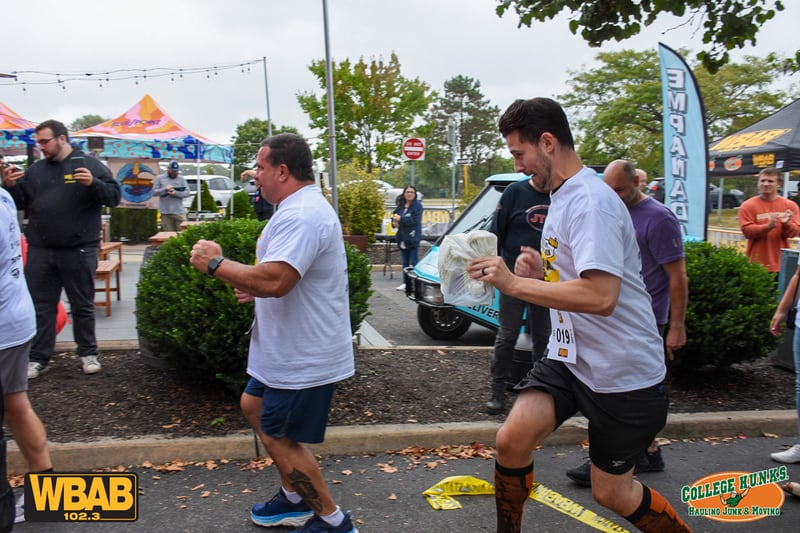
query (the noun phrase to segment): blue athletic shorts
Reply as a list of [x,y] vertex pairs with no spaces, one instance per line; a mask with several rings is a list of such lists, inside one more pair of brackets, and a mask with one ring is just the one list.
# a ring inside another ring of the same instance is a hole
[[590,461],[603,471],[617,475],[627,472],[637,464],[646,449],[666,423],[668,404],[668,398],[663,383],[642,389],[618,393],[598,393],[591,390],[570,372],[565,363],[548,359],[542,359],[534,363],[530,373],[514,388],[520,390],[533,387],[549,394],[555,399],[556,428],[579,411],[589,420]]
[[336,384],[323,385],[307,389],[293,390],[272,388],[251,377],[244,391],[250,395],[262,398],[261,429],[267,435],[276,439],[287,438],[295,442],[308,443],[323,443],[331,403]]

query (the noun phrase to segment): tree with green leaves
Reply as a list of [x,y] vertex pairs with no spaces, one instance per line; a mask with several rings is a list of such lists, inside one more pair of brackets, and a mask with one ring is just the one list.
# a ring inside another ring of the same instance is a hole
[[[333,87],[337,152],[337,162],[352,163],[365,167],[369,173],[375,167],[382,169],[395,166],[400,160],[402,138],[414,132],[414,125],[427,109],[431,99],[428,85],[417,78],[410,79],[402,75],[400,63],[396,54],[392,53],[388,62],[379,57],[368,62],[361,58],[354,64],[348,59],[338,63],[332,61]],[[310,119],[310,127],[324,131],[323,138],[329,138],[326,95],[324,91],[320,96],[311,92],[300,93],[297,98],[300,106]],[[313,61],[309,68],[322,89],[326,89],[326,64],[324,60]],[[322,143],[315,149],[315,156],[327,159],[327,143]]]
[[[552,19],[565,9],[572,14],[569,24],[570,31],[575,35],[579,31],[584,40],[592,47],[600,47],[604,42],[612,40],[621,41],[637,35],[643,27],[649,26],[663,13],[687,18],[683,25],[704,29],[703,38],[706,48],[697,54],[697,58],[712,74],[730,60],[729,51],[735,48],[742,48],[749,43],[755,46],[756,36],[762,25],[784,9],[783,2],[779,0],[642,0],[638,2],[626,0],[499,0],[496,10],[499,17],[512,8],[519,17],[519,26],[524,25],[530,27],[534,19],[543,22]],[[794,60],[796,65],[800,65],[800,49]],[[679,26],[673,31],[681,31]]]
[[70,132],[74,132],[94,126],[95,126],[104,122],[109,119],[95,114],[87,114],[79,117],[69,124],[68,129]]
[[[471,161],[469,168],[469,180],[476,187],[481,187],[481,180],[487,176],[487,167],[491,167],[504,145],[502,138],[497,129],[497,118],[500,114],[500,109],[489,102],[482,93],[480,82],[470,77],[459,75],[444,82],[443,94],[435,96],[432,107],[426,118],[427,123],[432,126],[426,143],[428,147],[426,159],[430,158],[430,163],[447,168],[451,163],[451,149],[448,138],[448,124],[451,119],[455,127],[455,147],[456,159],[462,159]],[[463,179],[463,169],[459,168],[459,179]],[[449,172],[446,184],[450,182]]]
[[[253,168],[258,150],[262,141],[268,137],[269,128],[269,124],[267,120],[256,118],[250,118],[242,124],[237,125],[236,132],[231,139],[234,146],[234,175],[235,179],[239,179],[239,177],[245,170]],[[280,133],[292,133],[299,134],[298,130],[292,127],[286,126],[277,126],[273,125],[272,135],[276,135]]]
[[[619,52],[599,53],[595,58],[601,63],[599,67],[570,72],[569,91],[558,97],[566,109],[577,132],[576,139],[582,159],[588,163],[601,165],[618,158],[630,159],[649,173],[663,174],[662,103],[659,59],[656,51],[640,51],[624,50]],[[785,58],[772,54],[764,58],[746,56],[741,63],[728,63],[713,75],[701,65],[694,65],[693,69],[704,100],[709,140],[724,136],[765,117],[797,97],[798,91],[786,82],[788,75],[782,69]]]

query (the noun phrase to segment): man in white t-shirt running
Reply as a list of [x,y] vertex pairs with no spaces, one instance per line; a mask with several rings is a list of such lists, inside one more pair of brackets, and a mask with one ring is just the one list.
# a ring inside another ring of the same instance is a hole
[[666,422],[668,402],[664,387],[665,368],[663,347],[642,278],[638,247],[628,210],[618,196],[578,157],[566,115],[558,103],[546,98],[515,101],[503,114],[498,124],[515,162],[515,170],[530,176],[539,187],[551,192],[551,203],[542,234],[541,254],[525,250],[516,261],[514,276],[500,257],[489,256],[473,260],[467,268],[471,278],[490,283],[505,294],[551,309],[551,336],[547,358],[536,362],[526,378],[517,385],[519,396],[497,436],[495,491],[498,530],[507,533],[520,532],[524,505],[533,483],[533,450],[563,422],[580,411],[589,421],[592,494],[597,502],[626,518],[641,531],[691,531],[663,496],[633,478],[633,470],[646,448]]
[[281,487],[271,500],[252,506],[250,518],[256,524],[262,526],[302,526],[302,532],[358,533],[349,514],[338,507],[329,492],[315,457],[303,443],[323,443],[335,383],[355,374],[349,311],[347,263],[341,227],[337,215],[314,181],[312,154],[305,140],[296,134],[280,134],[264,140],[257,155],[255,181],[262,196],[279,207],[258,238],[255,265],[242,264],[224,257],[221,247],[213,241],[200,240],[192,248],[190,261],[194,267],[232,286],[239,302],[255,301],[255,317],[249,351],[247,371],[251,378],[241,398],[242,412],[257,432],[280,473]]

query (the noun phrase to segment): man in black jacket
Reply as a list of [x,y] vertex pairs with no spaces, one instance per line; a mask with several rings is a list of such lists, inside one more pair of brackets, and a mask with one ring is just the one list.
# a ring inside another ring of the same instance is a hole
[[25,275],[36,308],[37,332],[31,349],[28,378],[33,379],[45,372],[55,344],[56,311],[62,289],[66,292],[71,308],[74,335],[84,374],[93,374],[102,370],[97,358],[95,327],[95,278],[101,235],[101,210],[103,205],[114,207],[120,202],[120,189],[109,169],[98,160],[72,148],[66,127],[60,121],[47,120],[36,127],[37,144],[45,157],[24,171],[5,175],[3,184],[14,199],[18,209],[27,211],[28,222],[25,233],[29,246]]

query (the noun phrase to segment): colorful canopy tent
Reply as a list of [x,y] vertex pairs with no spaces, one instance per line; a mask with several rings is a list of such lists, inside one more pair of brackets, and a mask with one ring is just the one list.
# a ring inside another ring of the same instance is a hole
[[189,130],[180,125],[162,109],[148,93],[136,104],[123,114],[95,126],[72,133],[71,138],[83,151],[89,151],[89,137],[104,137],[104,150],[97,155],[101,158],[125,158],[130,159],[141,158],[233,163],[233,152],[231,147],[224,146]]
[[35,147],[36,143],[33,137],[36,124],[23,118],[4,104],[0,102],[0,149],[4,155],[23,155],[27,153],[29,146]]
[[775,167],[784,172],[800,170],[800,98],[775,113],[741,130],[711,144],[709,148],[709,175],[719,177],[758,174],[764,167]]

